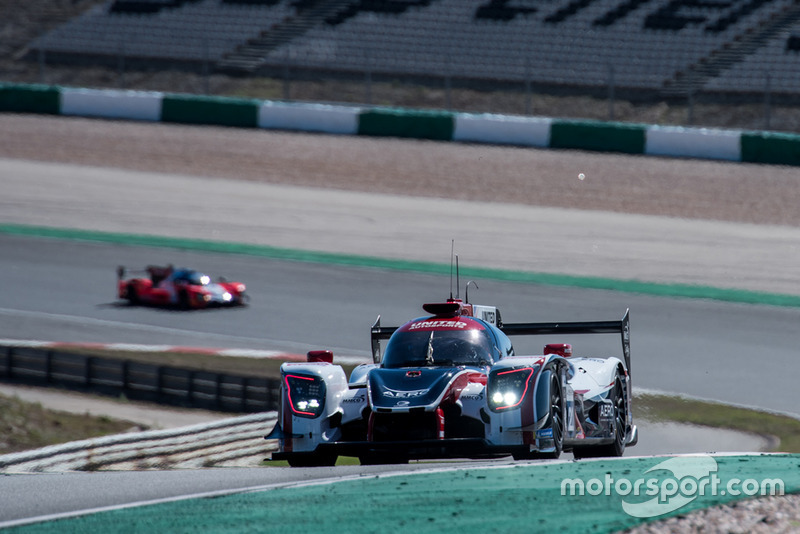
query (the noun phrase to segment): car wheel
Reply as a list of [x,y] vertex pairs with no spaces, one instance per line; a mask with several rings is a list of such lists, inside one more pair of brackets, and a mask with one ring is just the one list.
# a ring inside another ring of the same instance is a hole
[[129,284],[126,289],[126,293],[125,297],[129,302],[131,304],[139,304],[139,297],[136,289],[133,284]]
[[623,456],[626,446],[627,438],[627,423],[628,415],[627,408],[628,406],[627,399],[621,376],[617,374],[614,387],[609,394],[609,398],[612,402],[614,414],[614,442],[607,445],[592,447],[576,447],[573,451],[574,457],[578,459],[582,458],[599,457],[619,457]]
[[179,294],[178,304],[181,309],[185,310],[190,308],[190,299],[187,291],[183,290]]
[[562,390],[560,386],[560,381],[557,375],[553,373],[550,380],[550,400],[549,404],[550,408],[549,417],[550,425],[554,447],[554,451],[540,453],[520,452],[513,453],[512,456],[515,460],[536,459],[555,459],[559,458],[563,450],[564,408]]
[[561,454],[563,447],[564,413],[564,403],[560,381],[557,375],[553,374],[551,378],[550,391],[550,416],[553,439],[555,450],[551,452],[542,454],[545,458],[557,459]]

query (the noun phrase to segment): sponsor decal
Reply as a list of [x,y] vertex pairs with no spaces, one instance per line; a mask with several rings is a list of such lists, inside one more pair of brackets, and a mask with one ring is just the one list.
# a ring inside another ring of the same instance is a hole
[[406,391],[402,391],[392,390],[387,388],[381,391],[381,395],[385,397],[399,399],[403,399],[419,397],[424,395],[430,391],[430,389],[425,389]]
[[366,398],[360,396],[359,397],[347,398],[342,400],[343,403],[359,403],[366,402]]
[[472,395],[462,395],[461,394],[460,399],[472,401],[482,401],[484,398],[483,394],[474,394]]
[[552,438],[553,434],[552,429],[542,429],[544,430],[540,430],[536,431],[536,436],[539,438]]
[[467,327],[468,323],[457,320],[428,320],[426,321],[420,321],[409,326],[408,330],[427,329],[463,329]]

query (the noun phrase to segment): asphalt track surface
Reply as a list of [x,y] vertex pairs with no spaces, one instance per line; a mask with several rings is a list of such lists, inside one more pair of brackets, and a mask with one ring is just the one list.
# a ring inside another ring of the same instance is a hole
[[[397,324],[420,312],[419,303],[446,297],[450,289],[447,276],[384,270],[367,262],[355,267],[274,260],[266,258],[0,235],[0,276],[4,285],[0,300],[0,337],[59,341],[155,343],[271,349],[302,352],[310,348],[331,348],[337,353],[368,357],[368,327],[379,313],[385,324]],[[796,328],[800,314],[798,308],[750,305],[699,299],[677,299],[620,292],[486,280],[478,280],[479,290],[471,290],[471,301],[498,305],[506,321],[617,319],[627,307],[632,309],[633,376],[636,387],[681,393],[798,415],[791,372],[796,360]],[[190,266],[246,282],[253,299],[249,308],[183,313],[119,305],[114,299],[114,271],[119,263],[133,267],[165,262]],[[87,212],[85,201],[96,206],[94,223],[113,231],[139,231],[141,224],[123,187],[115,204],[83,196],[76,182],[73,198],[45,182],[63,170],[79,174],[86,170],[3,161],[3,183],[16,193],[20,168],[42,178],[42,182],[24,175],[28,189],[20,195],[3,195],[2,222],[65,226],[78,214]],[[726,278],[754,291],[773,291],[793,280],[794,230],[781,227],[749,228],[744,236],[749,260],[736,265],[748,268]],[[378,244],[366,229],[374,225],[385,229],[386,222],[348,210],[363,203],[333,205],[344,210],[337,219],[326,211],[328,226],[355,222],[354,240],[369,241],[371,251],[384,252],[388,241],[403,242],[391,254],[414,255],[416,238],[429,260],[431,248],[444,248],[437,261],[447,262],[453,232],[442,230],[442,222],[414,221],[413,231],[403,231],[394,218],[392,239]],[[703,229],[697,224],[699,240],[673,266],[689,265],[701,250],[714,252],[701,262],[699,275],[678,268],[678,281],[706,283],[720,277],[713,257],[723,258],[722,265],[742,259],[735,246],[736,234],[729,225],[716,235],[731,234],[710,248]],[[258,224],[230,225],[231,205],[220,211],[228,224],[198,224],[204,218],[174,218],[174,212],[159,200],[146,209],[176,224],[171,231],[184,237],[227,238]],[[153,487],[173,488],[173,495],[205,488],[246,487],[244,471],[234,470],[231,482],[205,486],[202,473],[151,476],[177,482],[155,484],[138,479],[124,498],[135,501],[149,500]],[[650,229],[639,236],[633,265],[651,259],[652,269],[632,269],[660,278],[664,273],[647,242],[653,234]],[[22,492],[40,496],[43,487],[59,488],[48,475],[9,478]],[[299,215],[283,223],[274,243],[282,247],[293,240],[304,218]],[[570,231],[589,235],[579,246],[590,251],[600,241],[591,220],[583,220]],[[314,229],[305,244],[323,250],[336,249],[323,225]],[[768,253],[771,249],[779,254],[778,271],[760,269],[750,253]],[[592,354],[618,354],[620,342],[612,337],[590,342]],[[104,485],[122,481],[123,474],[83,475],[100,495]],[[537,352],[547,338],[518,345],[518,352]],[[120,172],[119,183],[139,183],[145,176]],[[602,275],[627,272],[612,261],[604,263]],[[577,355],[587,346],[585,339],[557,339],[573,342]],[[656,220],[646,219],[630,220],[639,230]],[[613,258],[615,249],[602,243],[604,258]],[[314,208],[307,198],[289,209]],[[30,209],[46,197],[43,213]],[[285,476],[303,478],[305,470],[293,470]],[[521,247],[505,245],[508,259]],[[507,268],[540,266],[510,262]],[[485,238],[497,240],[500,233],[489,231]],[[72,503],[64,509],[85,508],[85,504]],[[101,498],[89,497],[96,506],[103,506]],[[255,473],[254,486],[266,483]],[[551,254],[554,248],[545,245],[543,253]],[[575,262],[575,274],[585,274]],[[476,244],[463,247],[474,253]],[[312,477],[326,476],[317,469]],[[71,227],[88,227],[80,221]],[[785,291],[797,294],[796,286]]]

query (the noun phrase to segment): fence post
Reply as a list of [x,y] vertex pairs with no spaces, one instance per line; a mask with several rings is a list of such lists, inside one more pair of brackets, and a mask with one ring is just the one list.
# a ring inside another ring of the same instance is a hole
[[203,65],[202,69],[203,85],[204,94],[208,95],[210,91],[210,85],[209,81],[210,71],[210,56],[208,38],[204,37],[202,41],[203,51]]
[[157,397],[159,400],[159,402],[163,402],[164,398],[163,391],[163,380],[164,366],[157,366]]
[[46,83],[45,69],[46,63],[46,53],[42,45],[38,51],[38,61],[39,77],[39,81],[42,85]]
[[216,375],[216,396],[215,401],[217,409],[221,412],[222,404],[222,375],[218,373]]
[[283,100],[290,100],[290,74],[289,57],[287,53],[283,67]]
[[45,380],[46,384],[50,384],[52,380],[52,368],[53,350],[47,350],[45,360]]
[[365,59],[364,58],[365,67],[365,101],[367,105],[372,105],[372,84],[371,61],[371,57],[370,50],[368,49],[364,51]]
[[613,64],[608,64],[608,102],[609,120],[614,122],[615,118],[615,73]]
[[6,377],[11,379],[13,375],[13,358],[14,348],[9,346],[6,355]]
[[446,55],[445,60],[445,100],[446,98],[445,106],[448,111],[450,111],[452,107],[451,100],[451,87],[452,83],[451,74],[451,64],[450,57]]
[[120,43],[118,54],[119,52],[118,61],[118,80],[119,88],[124,89],[125,87],[125,43],[123,39]]
[[123,392],[126,397],[129,397],[129,387],[130,389],[129,375],[130,371],[129,370],[130,365],[129,364],[129,360],[123,360],[122,365],[122,386]]
[[530,57],[526,54],[525,60],[524,71],[525,104],[525,115],[531,115],[532,107],[532,93],[531,72]]
[[190,406],[194,408],[194,391],[196,371],[189,371],[187,390],[187,399]]
[[84,385],[88,390],[91,386],[92,382],[92,362],[94,359],[94,357],[85,357],[84,362]]
[[766,73],[765,87],[764,94],[765,92],[764,101],[764,120],[765,124],[764,129],[769,131],[771,120],[771,77],[769,72]]

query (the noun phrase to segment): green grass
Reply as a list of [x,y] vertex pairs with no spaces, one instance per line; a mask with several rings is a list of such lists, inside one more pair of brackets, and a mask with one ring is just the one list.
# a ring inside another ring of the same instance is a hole
[[800,420],[788,416],[738,407],[724,404],[656,394],[636,394],[633,404],[634,417],[654,421],[670,421],[729,429],[761,435],[773,436],[778,439],[777,451],[792,453],[800,453]]
[[123,432],[138,426],[128,421],[123,421],[104,416],[90,416],[86,414],[74,414],[46,409],[41,404],[22,401],[18,398],[0,395],[0,454],[4,454],[34,449],[50,445]]

